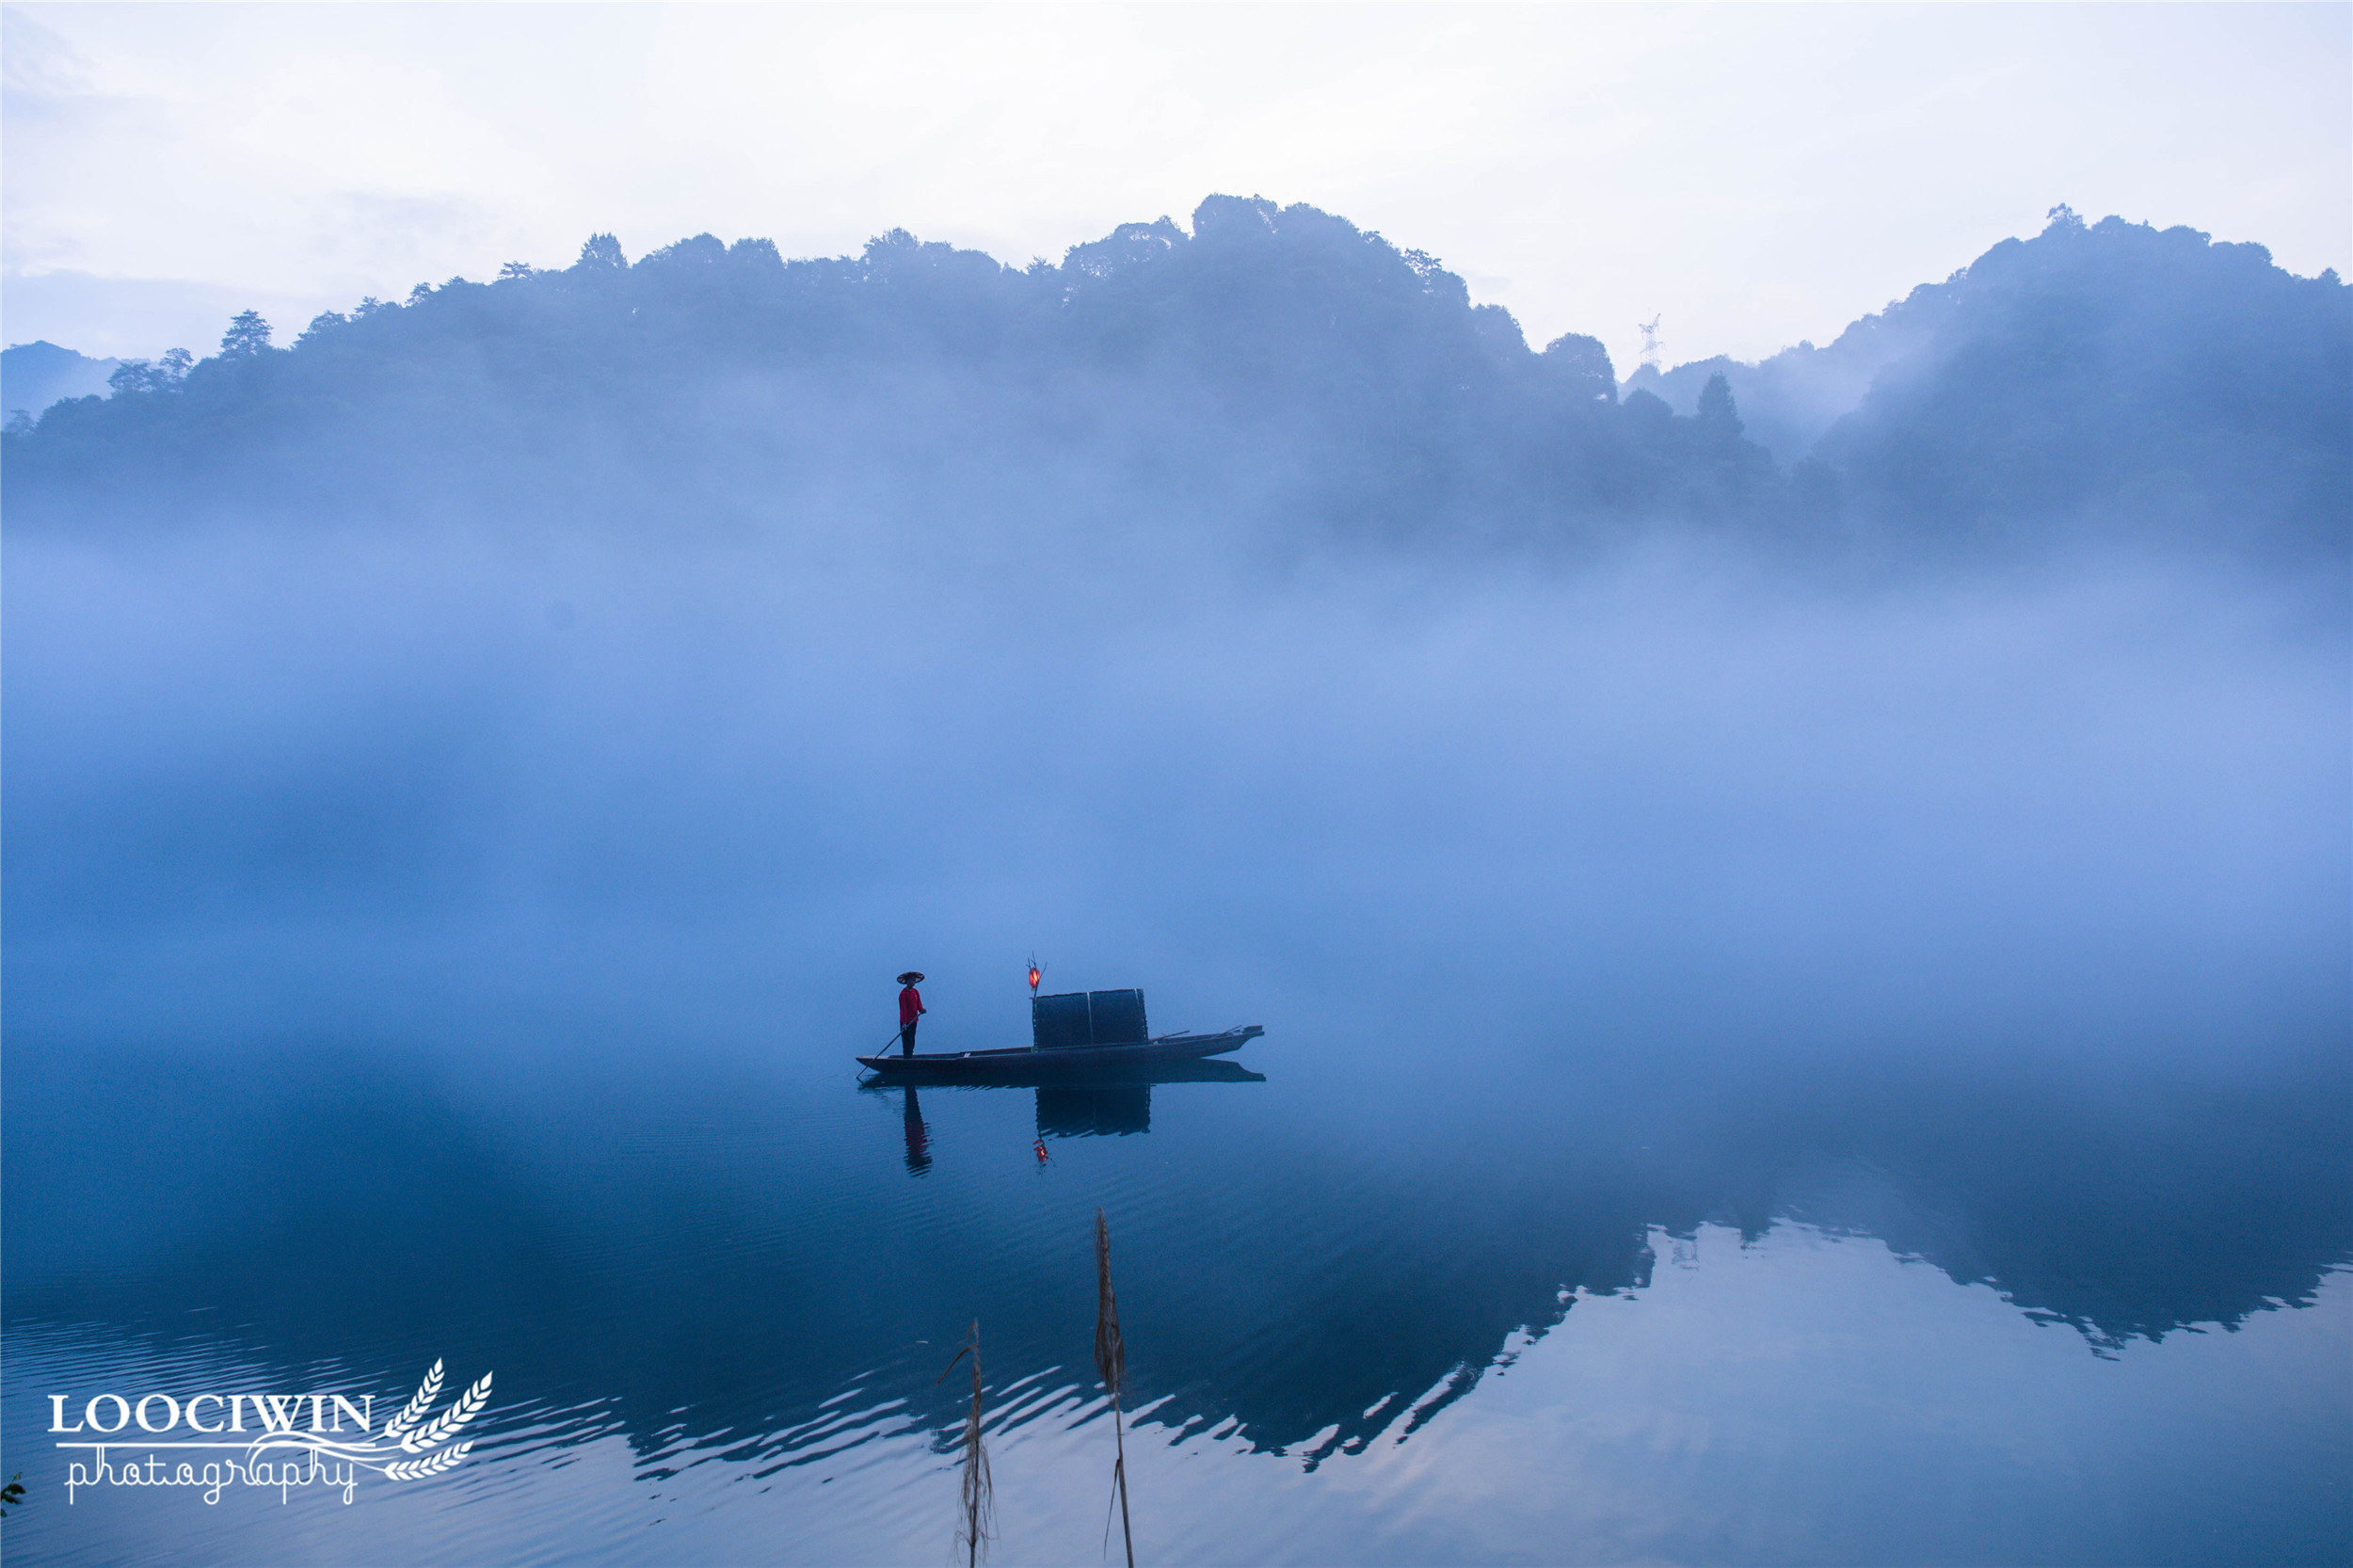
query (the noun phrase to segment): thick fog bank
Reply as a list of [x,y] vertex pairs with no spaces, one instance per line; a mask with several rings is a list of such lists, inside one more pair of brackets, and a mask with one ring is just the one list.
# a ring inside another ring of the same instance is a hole
[[893,230],[855,257],[787,262],[766,242],[696,236],[631,263],[602,235],[562,272],[518,268],[320,317],[287,349],[248,312],[210,359],[122,367],[112,397],[64,402],[7,434],[5,926],[12,1036],[291,1034],[547,1045],[663,1035],[831,1061],[888,1032],[887,978],[912,965],[935,977],[931,1044],[992,1045],[1024,1037],[1018,967],[1034,949],[1057,985],[1145,985],[1161,1026],[1260,1022],[1412,1057],[1474,1035],[1501,1048],[1593,1061],[1677,1049],[2036,1052],[2229,1063],[2240,1052],[2342,1053],[2349,1028],[2347,561],[2353,558],[2353,290],[2187,230],[2054,218],[1783,370],[1781,428],[1857,397],[1798,462],[1749,440],[1728,378],[1702,383],[1689,416],[1617,383],[1598,343],[1570,334],[1538,350],[1433,259],[1308,206],[1212,196],[1190,224],[1136,223],[1020,271]]
[[1036,950],[1054,986],[1146,985],[1160,1027],[1263,1022],[1300,1037],[1363,1037],[1382,1064],[1481,1048],[1609,1058],[1678,1048],[2056,1054],[2228,1066],[2247,1056],[2342,1052],[2353,939],[2346,621],[2329,588],[2103,557],[2008,580],[1833,589],[1736,553],[1663,546],[1580,570],[1310,559],[1264,573],[1217,554],[933,550],[844,525],[817,552],[731,535],[646,543],[546,531],[251,525],[90,538],[14,535],[6,553],[6,938],[12,1036],[220,1041],[268,1035],[574,1050],[654,1038],[831,1063],[888,1032],[888,976],[912,964],[931,974],[940,1048],[1016,1043],[1027,1031],[1016,969]]

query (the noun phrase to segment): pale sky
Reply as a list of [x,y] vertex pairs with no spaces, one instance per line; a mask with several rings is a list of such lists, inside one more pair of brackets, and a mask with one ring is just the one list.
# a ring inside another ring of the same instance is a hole
[[0,203],[0,333],[110,355],[213,350],[231,312],[256,305],[288,343],[312,313],[458,275],[485,280],[508,259],[566,265],[591,231],[614,230],[631,256],[697,232],[772,237],[788,256],[848,253],[893,225],[1021,264],[1220,192],[1312,203],[1442,259],[1481,300],[1510,307],[1536,344],[1569,329],[1601,336],[1625,374],[1641,348],[1634,322],[1661,314],[1669,361],[1828,341],[1849,321],[1965,264],[2001,237],[2037,233],[2053,204],[2265,244],[2292,272],[2353,274],[2353,6],[1419,6],[66,5],[6,9]]

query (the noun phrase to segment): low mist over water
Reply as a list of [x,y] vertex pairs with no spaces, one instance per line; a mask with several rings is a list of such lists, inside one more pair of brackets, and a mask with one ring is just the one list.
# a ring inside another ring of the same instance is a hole
[[[255,530],[16,543],[10,562],[11,946],[18,1022],[317,1025],[415,1027],[449,1003],[617,1017],[837,1056],[854,1017],[889,1017],[873,982],[916,957],[940,977],[942,1034],[1026,1029],[1014,975],[1033,946],[1077,984],[1150,977],[1189,1011],[1235,995],[1349,1020],[1402,1007],[1527,1037],[1769,1018],[1814,1038],[1912,1048],[1989,1027],[2081,1049],[2086,1012],[2130,1031],[2130,1054],[2174,1056],[2210,1030],[2344,1021],[2345,628],[2306,587],[2093,562],[2034,577],[1831,589],[1717,553],[1674,551],[1584,571],[1320,562],[1249,582],[1211,562],[956,561],[904,544],[812,564],[776,541],[391,536],[328,524],[312,538]],[[360,1018],[330,998],[391,985]]]
[[[1435,262],[1311,209],[1222,198],[1021,271],[894,232],[837,262],[693,239],[632,264],[600,235],[577,264],[321,318],[288,350],[253,323],[196,366],[146,366],[6,436],[8,1462],[41,1490],[6,1528],[42,1560],[928,1560],[949,1549],[964,1397],[933,1377],[980,1320],[1009,1559],[1084,1559],[1103,1496],[1087,1223],[1110,1213],[1135,1389],[1140,1556],[1176,1560],[2333,1561],[2345,1552],[2353,1008],[2353,618],[2346,615],[2353,325],[2345,288],[2195,233],[2056,217],[1833,345],[1839,365],[1711,373],[1680,414],[1574,334],[1540,350]],[[374,1390],[392,1406],[442,1356],[456,1386],[497,1368],[480,1456],[446,1478],[365,1496],[63,1496],[48,1397],[212,1381]],[[1029,955],[1051,990],[1143,986],[1156,1032],[1264,1024],[1237,1072],[1105,1091],[860,1089],[852,1061],[891,1038],[895,972],[924,970],[924,1051],[1026,1046]]]

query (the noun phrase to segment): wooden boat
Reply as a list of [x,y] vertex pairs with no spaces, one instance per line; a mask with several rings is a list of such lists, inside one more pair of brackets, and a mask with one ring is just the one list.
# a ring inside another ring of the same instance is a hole
[[928,1083],[1031,1083],[1039,1080],[1118,1075],[1225,1054],[1265,1032],[1261,1025],[1249,1025],[1213,1033],[1176,1033],[1128,1043],[1075,1046],[1015,1048],[953,1053],[887,1054],[856,1057],[861,1066],[888,1080],[904,1080]]
[[1000,1087],[1032,1087],[1079,1092],[1184,1083],[1236,1083],[1266,1081],[1266,1076],[1228,1058],[1209,1058],[1091,1068],[1076,1073],[1055,1070],[1050,1064],[1044,1068],[1003,1067],[984,1080],[930,1075],[920,1068],[905,1068],[887,1075],[869,1071],[859,1078],[857,1086],[863,1092],[890,1093],[911,1088],[974,1086]]

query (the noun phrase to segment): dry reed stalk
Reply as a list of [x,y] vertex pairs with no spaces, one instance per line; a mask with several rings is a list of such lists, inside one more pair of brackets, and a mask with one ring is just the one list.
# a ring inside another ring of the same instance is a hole
[[968,1345],[959,1351],[936,1381],[943,1381],[957,1362],[969,1354],[972,1388],[971,1400],[965,1425],[965,1457],[962,1468],[961,1516],[956,1541],[968,1548],[968,1568],[975,1568],[983,1547],[994,1532],[993,1486],[983,1439],[983,1387],[978,1351],[978,1320],[973,1321]]
[[1121,1403],[1124,1379],[1124,1349],[1111,1272],[1107,1224],[1103,1211],[1099,1207],[1096,1218],[1095,1242],[1098,1279],[1098,1309],[1095,1351],[1096,1365],[1107,1389],[1113,1419],[1115,1442],[1114,1485],[1118,1496],[1128,1568],[1135,1568],[1124,1464]]

